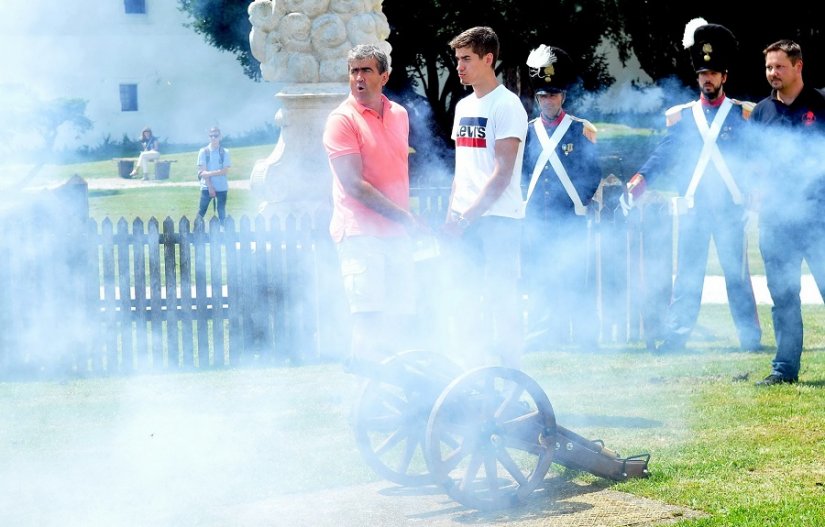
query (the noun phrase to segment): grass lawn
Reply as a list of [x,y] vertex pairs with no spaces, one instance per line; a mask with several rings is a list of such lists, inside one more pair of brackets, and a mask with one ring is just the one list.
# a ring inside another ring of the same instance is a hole
[[[186,152],[164,155],[161,159],[172,161],[169,180],[149,181],[135,188],[120,188],[90,189],[89,196],[90,214],[98,223],[107,217],[113,221],[123,218],[130,223],[137,217],[147,221],[152,216],[161,221],[168,216],[177,221],[184,215],[193,221],[197,211],[200,190],[196,187],[182,187],[176,184],[187,182],[192,183],[197,181],[195,166],[198,152]],[[74,175],[80,176],[92,185],[94,180],[119,179],[117,165],[113,160],[61,165],[45,165],[37,174],[26,181],[26,185],[32,187],[48,186],[64,182]],[[229,173],[229,181],[248,181],[255,161],[265,158],[271,153],[274,145],[255,146],[231,148],[232,168]],[[227,213],[237,218],[244,215],[255,216],[259,200],[246,189],[231,189],[227,202]],[[16,176],[26,172],[26,167],[17,167]]]
[[[321,491],[378,481],[357,453],[348,418],[357,396],[357,381],[334,363],[297,368],[241,370],[42,382],[0,382],[0,411],[5,419],[0,431],[0,512],[6,526],[156,525],[218,527],[221,510],[281,495]],[[825,307],[805,306],[806,339],[800,385],[756,389],[752,382],[768,373],[773,349],[752,355],[737,351],[727,306],[712,305],[701,308],[699,339],[691,340],[689,353],[660,356],[651,354],[638,345],[607,347],[597,354],[561,349],[526,356],[524,371],[537,380],[551,400],[558,423],[587,437],[604,439],[606,445],[626,455],[650,452],[652,477],[613,485],[613,489],[704,511],[709,517],[679,523],[690,527],[754,526],[811,527],[823,525],[825,494]],[[549,474],[590,483],[598,478],[553,466]],[[768,346],[773,346],[768,307],[760,310]],[[319,502],[318,515],[328,513]]]
[[[270,497],[326,490],[378,481],[357,453],[349,422],[350,410],[357,398],[358,382],[335,363],[293,368],[250,369],[40,382],[0,382],[0,526],[223,526],[216,511]],[[614,489],[706,512],[708,517],[679,524],[694,527],[753,526],[811,527],[825,525],[825,306],[803,306],[806,332],[800,385],[757,389],[752,383],[768,373],[774,349],[769,306],[759,306],[766,351],[754,354],[739,353],[729,313],[725,305],[704,305],[689,353],[662,355],[650,354],[641,344],[606,347],[597,354],[562,348],[526,356],[524,368],[547,392],[560,424],[587,437],[603,439],[607,446],[624,454],[651,453],[651,478],[612,485]],[[94,219],[194,217],[198,189],[151,181],[140,188],[91,190],[90,206]],[[77,174],[87,180],[117,177],[117,167],[111,160],[94,163],[44,167],[29,185],[50,185]],[[270,154],[271,145],[233,149],[232,180],[248,180],[254,161]],[[174,160],[169,183],[194,180],[195,152],[163,156]],[[254,213],[257,199],[247,191],[232,190],[227,209],[234,216]],[[551,474],[587,482],[598,478],[553,467]],[[755,239],[750,244],[751,271],[757,275],[762,269]],[[709,273],[720,273],[712,250]],[[318,514],[328,513],[319,502]]]

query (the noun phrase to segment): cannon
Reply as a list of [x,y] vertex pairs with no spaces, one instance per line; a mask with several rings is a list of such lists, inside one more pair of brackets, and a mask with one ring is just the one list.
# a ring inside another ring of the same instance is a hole
[[512,507],[526,499],[542,482],[552,463],[617,481],[648,476],[649,453],[622,458],[599,440],[587,439],[557,424],[551,403],[537,382],[521,370],[503,367],[481,367],[464,372],[443,355],[414,349],[395,355],[374,368],[363,372],[367,377],[353,412],[353,423],[357,446],[368,465],[383,478],[402,485],[438,484],[453,499],[467,507],[485,511]]

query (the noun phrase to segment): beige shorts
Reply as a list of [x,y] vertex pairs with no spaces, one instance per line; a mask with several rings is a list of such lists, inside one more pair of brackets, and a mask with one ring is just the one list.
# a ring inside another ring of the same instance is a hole
[[344,238],[337,246],[343,280],[350,307],[351,313],[372,312],[383,312],[389,314],[414,314],[416,297],[415,270],[411,239],[405,236],[383,238],[367,236],[353,236]]

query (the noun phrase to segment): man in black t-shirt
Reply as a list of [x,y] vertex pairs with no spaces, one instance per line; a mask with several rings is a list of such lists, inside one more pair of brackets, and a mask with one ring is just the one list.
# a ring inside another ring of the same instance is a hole
[[780,40],[764,49],[766,77],[772,88],[772,94],[758,103],[750,120],[756,125],[761,147],[757,151],[766,154],[761,163],[763,169],[759,183],[759,213],[760,249],[765,265],[768,287],[773,303],[772,314],[777,350],[772,363],[772,373],[756,384],[762,386],[797,382],[800,368],[803,339],[803,327],[800,295],[802,261],[806,261],[824,298],[825,272],[825,223],[822,212],[825,201],[825,165],[822,152],[825,147],[825,96],[821,91],[805,85],[802,77],[803,59],[800,45],[790,40]]

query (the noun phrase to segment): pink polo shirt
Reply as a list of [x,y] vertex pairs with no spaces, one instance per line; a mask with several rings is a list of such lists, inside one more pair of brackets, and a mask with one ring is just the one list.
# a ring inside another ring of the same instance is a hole
[[[324,132],[323,142],[330,160],[346,155],[357,154],[361,156],[363,167],[363,178],[389,199],[402,208],[409,210],[408,142],[409,126],[407,110],[383,96],[383,119],[374,111],[360,104],[351,95],[329,115]],[[334,241],[339,242],[346,236],[365,235],[384,237],[404,235],[406,231],[403,226],[377,213],[346,193],[331,163],[330,164],[333,175],[333,211],[330,227],[330,233]]]

